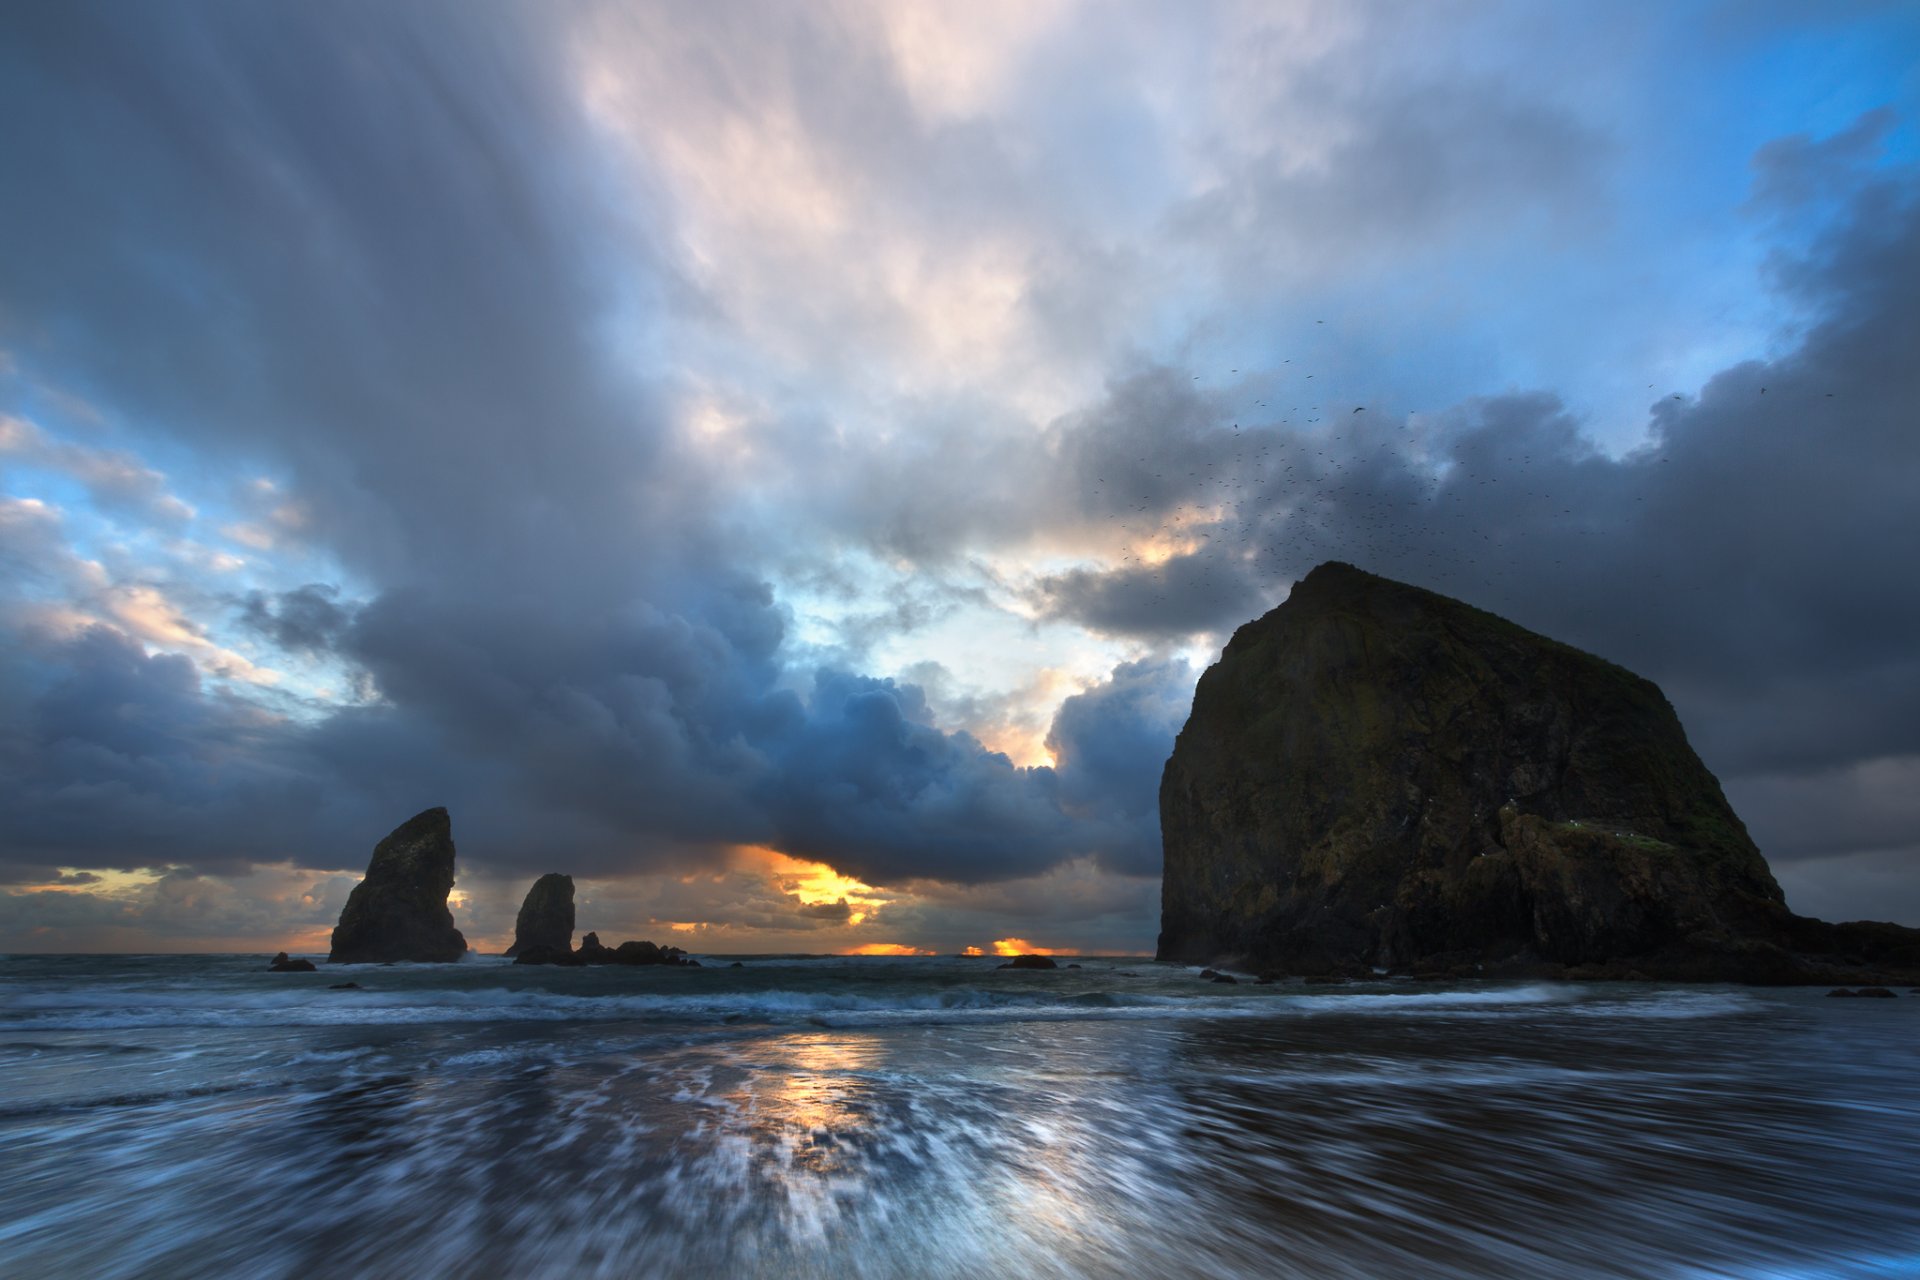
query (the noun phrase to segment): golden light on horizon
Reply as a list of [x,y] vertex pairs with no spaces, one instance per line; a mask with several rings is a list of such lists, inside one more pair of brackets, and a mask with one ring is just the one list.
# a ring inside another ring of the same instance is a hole
[[1067,951],[1039,946],[1027,940],[1016,937],[1009,937],[993,941],[992,945],[994,955],[1012,957],[1027,954],[1052,956],[1072,953]]
[[114,869],[97,870],[68,867],[58,867],[59,879],[16,885],[16,891],[94,894],[110,894],[148,887],[160,877],[160,873],[152,870],[127,871]]
[[842,954],[866,956],[932,956],[938,953],[934,951],[896,943],[867,943]]
[[981,947],[970,945],[963,949],[962,955],[975,957],[985,955]]

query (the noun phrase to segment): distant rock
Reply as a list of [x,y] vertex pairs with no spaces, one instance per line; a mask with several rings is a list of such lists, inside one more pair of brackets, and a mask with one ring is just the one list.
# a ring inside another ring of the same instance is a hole
[[624,965],[650,965],[668,963],[669,959],[662,949],[650,941],[630,941],[622,943],[613,950],[611,962]]
[[1869,986],[1856,989],[1838,988],[1831,990],[1827,993],[1827,997],[1860,998],[1897,998],[1896,993],[1886,987],[1876,986]]
[[529,889],[518,912],[515,929],[515,939],[504,955],[517,957],[523,949],[535,946],[571,952],[575,922],[574,885],[570,876],[557,873],[549,873],[538,878]]
[[350,981],[347,982],[331,984],[329,989],[338,991],[351,990],[364,990],[358,983]]
[[304,959],[290,959],[287,953],[283,951],[276,954],[269,963],[269,970],[279,972],[313,972],[317,969],[311,961]]
[[450,962],[459,960],[468,949],[463,936],[454,924],[446,899],[454,883],[455,850],[446,808],[424,810],[393,831],[375,847],[365,878],[353,889],[333,934],[329,963]]
[[1164,858],[1161,959],[1320,975],[1368,976],[1376,969],[1434,977],[1548,976],[1793,982],[1876,981],[1920,970],[1920,931],[1873,923],[1833,925],[1792,915],[1767,865],[1656,685],[1624,669],[1446,597],[1332,562],[1312,570],[1279,608],[1240,628],[1197,686],[1192,711],[1163,773],[1160,801]]
[[996,968],[1003,969],[1036,970],[1050,970],[1058,968],[1056,963],[1050,956],[1030,954],[1018,956],[1007,962],[1001,964]]
[[661,947],[650,941],[627,941],[614,948],[607,948],[600,943],[597,933],[589,932],[583,936],[580,949],[572,951],[557,947],[537,945],[525,948],[515,957],[514,964],[575,966],[594,965],[703,967],[678,947]]
[[533,945],[521,949],[514,959],[515,965],[553,965],[571,967],[585,966],[589,962],[584,955],[565,948],[542,945]]

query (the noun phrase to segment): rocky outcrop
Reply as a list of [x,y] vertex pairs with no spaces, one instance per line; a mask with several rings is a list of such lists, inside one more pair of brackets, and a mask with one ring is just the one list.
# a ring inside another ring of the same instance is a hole
[[1791,915],[1764,860],[1656,686],[1622,668],[1445,597],[1332,563],[1313,570],[1279,608],[1240,629],[1197,687],[1192,713],[1164,770],[1160,798],[1165,865],[1159,958],[1192,963],[1223,961],[1302,974],[1396,971],[1833,982],[1920,965],[1919,932],[1890,925],[1829,925]]
[[525,897],[516,919],[515,940],[505,953],[509,957],[518,956],[526,948],[537,947],[560,952],[571,952],[575,920],[574,885],[570,876],[550,872],[536,880]]
[[546,946],[535,946],[524,949],[515,959],[515,964],[598,965],[703,967],[678,947],[660,947],[650,941],[626,941],[614,949],[602,946],[596,933],[588,933],[583,938],[581,947],[576,951]]
[[269,970],[277,972],[315,972],[316,968],[311,961],[304,959],[290,959],[287,953],[283,951],[275,954],[269,963]]
[[996,967],[1000,969],[1041,970],[1052,970],[1058,967],[1055,961],[1049,956],[1034,954],[1022,954]]
[[434,808],[420,813],[393,831],[375,847],[365,878],[353,889],[332,936],[329,963],[363,963],[405,961],[448,962],[459,960],[468,949],[464,937],[454,925],[446,900],[454,882],[455,849],[445,808]]

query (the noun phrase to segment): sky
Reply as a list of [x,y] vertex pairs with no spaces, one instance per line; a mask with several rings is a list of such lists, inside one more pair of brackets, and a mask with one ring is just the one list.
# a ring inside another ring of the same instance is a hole
[[710,951],[1152,951],[1159,910],[1158,779],[1199,677],[1230,635],[1329,558],[1447,593],[1625,665],[1661,684],[1799,912],[1920,923],[1920,9],[1901,3],[914,3],[155,3],[0,6],[0,861],[0,951],[319,950],[377,840],[421,808],[449,806],[459,857],[454,916],[480,951],[504,949],[524,890],[548,870],[576,878],[579,928]]

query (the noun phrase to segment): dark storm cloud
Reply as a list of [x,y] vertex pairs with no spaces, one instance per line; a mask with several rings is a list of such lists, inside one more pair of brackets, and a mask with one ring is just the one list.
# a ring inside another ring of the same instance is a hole
[[1752,160],[1753,182],[1749,205],[1763,212],[1780,212],[1851,194],[1863,173],[1876,162],[1898,118],[1889,106],[1866,112],[1848,128],[1829,137],[1817,139],[1803,132],[1777,139],[1759,148]]
[[1066,805],[1079,816],[1099,818],[1133,837],[1104,851],[1102,862],[1120,871],[1138,875],[1157,874],[1160,863],[1158,800],[1160,776],[1175,736],[1189,712],[1196,673],[1182,660],[1144,660],[1116,667],[1107,682],[1063,700],[1046,740],[1054,755]]
[[38,878],[59,864],[127,868],[193,862],[224,866],[318,851],[328,836],[341,837],[315,792],[337,783],[335,772],[246,704],[210,694],[190,660],[174,654],[147,655],[141,645],[114,629],[96,625],[61,644],[13,647],[6,661],[7,675],[32,689],[29,703],[8,718],[0,737],[0,810],[6,814],[5,860],[15,878]]
[[7,168],[22,179],[0,215],[9,242],[36,246],[0,264],[7,336],[53,380],[113,404],[137,405],[146,425],[198,446],[288,472],[309,512],[309,534],[377,580],[422,574],[536,581],[555,554],[605,564],[609,532],[643,532],[621,514],[692,487],[689,475],[655,493],[645,483],[656,449],[650,405],[594,358],[594,331],[620,295],[646,298],[663,288],[661,273],[645,267],[614,283],[588,261],[594,246],[637,231],[609,216],[574,145],[582,127],[539,53],[543,37],[498,7],[345,5],[323,12],[161,4],[129,10],[84,4],[9,11],[0,108],[44,127],[8,131]]
[[320,653],[332,650],[352,620],[353,610],[338,603],[339,589],[329,584],[309,584],[293,590],[270,595],[257,591],[250,593],[241,603],[240,622],[288,652]]
[[914,876],[963,881],[1008,877],[1061,858],[1095,852],[1104,834],[1095,823],[1079,823],[1061,806],[1059,779],[1051,768],[1019,768],[964,733],[945,734],[933,726],[923,693],[915,686],[824,670],[816,675],[808,714],[770,744],[779,766],[768,771],[763,791],[775,846],[797,856],[823,860],[870,883],[893,883]]
[[1039,601],[1047,616],[1073,620],[1093,630],[1126,635],[1175,636],[1229,629],[1271,606],[1248,567],[1235,558],[1182,554],[1155,565],[1113,572],[1078,569],[1042,581]]

